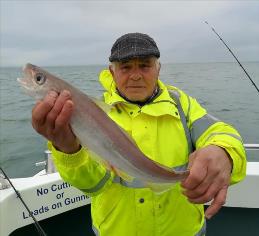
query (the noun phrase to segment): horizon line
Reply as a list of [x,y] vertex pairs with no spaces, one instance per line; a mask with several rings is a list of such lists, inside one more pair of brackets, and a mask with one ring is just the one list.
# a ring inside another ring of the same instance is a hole
[[[44,64],[39,66],[44,67],[71,67],[76,66],[80,67],[85,66],[107,66],[109,65],[109,61],[107,64],[72,64],[60,64],[44,65]],[[200,61],[202,62],[161,62],[162,66],[164,64],[202,64],[219,63],[238,63],[235,61],[214,61],[204,62]],[[0,68],[16,68],[23,67],[24,63],[23,65],[3,65],[5,66],[0,65]],[[241,61],[244,63],[259,63],[259,59],[258,61]]]

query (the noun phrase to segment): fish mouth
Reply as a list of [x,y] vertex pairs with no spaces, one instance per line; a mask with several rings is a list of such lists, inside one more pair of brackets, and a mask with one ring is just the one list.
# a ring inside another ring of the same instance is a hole
[[32,77],[33,79],[34,74],[33,73],[32,67],[33,69],[33,65],[29,63],[27,63],[24,67],[23,65],[22,71],[23,69],[24,77],[22,78],[17,78],[17,80],[20,84],[21,86],[27,90],[33,90],[33,89],[30,85],[29,87],[30,82],[29,82]]
[[29,86],[26,78],[17,78],[17,80],[22,87],[24,90],[25,88],[25,92],[27,90],[28,91],[32,91],[33,89],[33,88]]
[[[30,86],[27,79],[25,78],[17,78],[17,80],[21,86],[22,89],[24,93],[32,97],[36,97],[34,96],[37,95],[35,90],[34,87]],[[39,99],[41,98],[37,98],[35,99]]]
[[17,78],[17,80],[22,86],[23,87],[27,87],[27,83],[25,78]]

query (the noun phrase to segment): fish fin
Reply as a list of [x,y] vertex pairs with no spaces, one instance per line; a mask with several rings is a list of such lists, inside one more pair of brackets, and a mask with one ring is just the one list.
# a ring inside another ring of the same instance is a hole
[[157,165],[166,170],[170,172],[176,173],[174,174],[177,175],[182,176],[182,178],[187,177],[189,173],[189,169],[178,170],[174,170],[174,168],[173,167],[169,167],[162,164],[154,160],[150,160],[153,162]]
[[[99,107],[107,114],[114,108],[116,108],[114,107],[122,102],[117,102],[112,105],[107,104],[101,100],[98,99],[91,96],[88,97]],[[117,124],[117,125],[124,134],[128,137],[130,141],[136,145],[138,147],[134,139],[121,127]]]
[[173,187],[174,187],[175,183],[146,183],[147,187],[151,189],[155,194],[159,195],[164,193],[168,191]]
[[118,169],[113,167],[113,169],[116,175],[117,175],[123,179],[124,180],[128,182],[131,182],[135,179],[133,177],[122,171]]
[[[98,99],[91,96],[88,97],[99,107],[106,113],[110,113],[109,112],[116,107],[116,105],[120,104],[122,102],[117,102],[112,104],[112,105],[107,104],[103,101]],[[117,125],[120,129],[130,140],[132,142],[137,146],[135,140],[121,127],[117,124]]]
[[98,99],[91,96],[88,97],[99,107],[107,114],[110,112],[113,107],[112,105],[107,104],[103,101]]
[[107,161],[103,159],[98,155],[94,152],[90,150],[88,150],[89,154],[91,159],[95,161],[104,166],[107,170],[112,171],[117,175],[126,181],[130,182],[133,181],[133,177],[132,177],[124,172],[120,170],[111,164]]

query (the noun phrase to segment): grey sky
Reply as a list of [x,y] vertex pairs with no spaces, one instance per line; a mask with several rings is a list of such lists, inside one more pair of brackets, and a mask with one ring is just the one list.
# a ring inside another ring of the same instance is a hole
[[162,62],[200,62],[233,61],[232,57],[217,37],[203,21],[207,20],[215,28],[232,49],[241,61],[259,61],[259,1],[71,1],[28,1],[0,0],[1,4],[0,18],[1,22],[1,66],[20,66],[28,62],[43,66],[50,65],[70,65],[103,64],[107,63],[111,47],[116,38],[127,32],[140,32],[147,33],[155,39],[160,49]]

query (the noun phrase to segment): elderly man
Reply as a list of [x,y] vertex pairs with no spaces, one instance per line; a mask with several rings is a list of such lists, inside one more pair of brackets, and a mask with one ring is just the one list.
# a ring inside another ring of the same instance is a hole
[[[211,116],[199,105],[197,101],[175,87],[165,85],[158,79],[160,68],[159,58],[160,52],[154,40],[146,34],[138,33],[130,33],[120,37],[114,44],[111,50],[109,70],[102,71],[100,75],[100,81],[105,89],[104,100],[107,104],[116,105],[116,109],[112,109],[109,116],[133,138],[140,149],[146,156],[155,161],[176,170],[190,169],[190,174],[183,182],[172,185],[169,190],[161,194],[156,194],[149,189],[133,181],[129,182],[116,175],[116,171],[107,169],[93,160],[88,150],[81,147],[79,142],[73,133],[69,125],[69,120],[73,111],[73,103],[70,98],[70,91],[64,91],[60,94],[52,92],[34,107],[32,114],[32,123],[34,128],[49,140],[49,147],[52,152],[56,166],[62,178],[92,197],[92,212],[93,228],[96,235],[111,236],[133,235],[150,236],[161,236],[174,235],[189,236],[205,234],[205,218],[209,219],[221,208],[225,201],[228,187],[232,183],[236,183],[244,178],[246,165],[245,153],[240,136],[234,128]],[[213,200],[204,215],[203,203]]]

